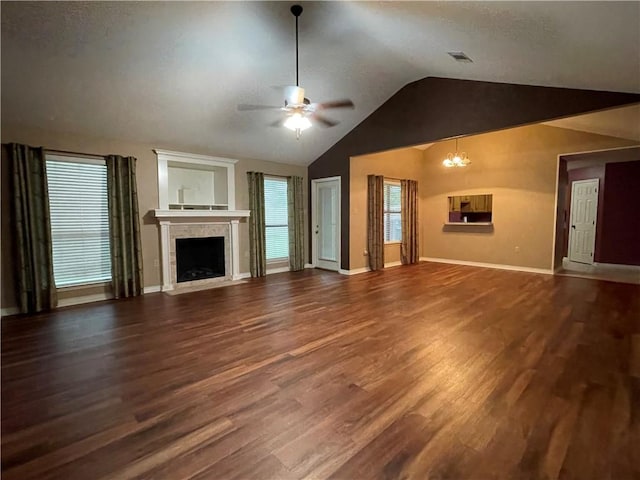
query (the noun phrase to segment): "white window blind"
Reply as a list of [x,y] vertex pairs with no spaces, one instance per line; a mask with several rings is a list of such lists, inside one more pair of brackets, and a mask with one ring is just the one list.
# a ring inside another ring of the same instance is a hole
[[46,163],[53,249],[53,264],[55,284],[57,288],[111,281],[111,264],[110,257],[106,165],[104,160],[80,159],[48,155]]
[[400,242],[402,238],[401,217],[401,188],[399,184],[384,182],[384,232],[385,242]]
[[287,259],[289,254],[288,223],[287,188],[287,183],[286,179],[272,178],[264,178],[264,185],[265,214],[266,244],[266,260]]

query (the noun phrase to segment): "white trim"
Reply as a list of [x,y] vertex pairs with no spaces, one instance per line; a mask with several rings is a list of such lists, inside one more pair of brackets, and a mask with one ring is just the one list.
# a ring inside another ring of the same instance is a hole
[[624,264],[618,264],[606,263],[594,262],[593,265],[597,267],[601,267],[613,270],[618,270],[622,271],[635,272],[633,271],[640,273],[640,266]]
[[243,272],[237,275],[238,279],[244,279],[251,278],[251,273],[249,272]]
[[401,261],[395,261],[393,262],[389,262],[384,264],[384,268],[390,268],[403,265]]
[[315,265],[314,264],[306,263],[304,266],[305,269],[310,269],[315,268]]
[[532,273],[552,275],[554,272],[550,269],[545,269],[511,265],[466,261],[451,259],[428,257],[420,257],[419,261],[425,261],[429,262],[450,264],[459,265],[472,266],[476,267],[497,269],[513,271],[518,271]]
[[[555,272],[562,267],[555,268],[556,239],[558,226],[557,227],[558,215],[558,208],[559,186],[561,155],[557,155],[556,168],[555,191],[553,222],[552,239],[551,259],[550,268]],[[567,182],[568,180],[568,172],[567,174]],[[566,204],[566,198],[565,201]]]
[[161,292],[161,285],[152,285],[154,286],[144,287],[143,288],[143,294],[147,294]]
[[72,297],[64,299],[59,299],[57,307],[58,308],[77,305],[96,302],[108,300],[113,299],[113,294],[109,293],[101,293],[97,294],[87,295],[76,297]]
[[0,311],[0,316],[3,317],[14,315],[20,313],[18,307],[9,307],[5,308],[1,308]]
[[[342,176],[333,176],[314,179],[311,180],[311,231],[314,232],[315,226],[317,223],[317,207],[316,209],[317,195],[316,191],[318,183],[337,181],[338,185],[337,225],[338,227],[337,238],[337,249],[336,262],[338,267],[337,271],[340,272],[341,268],[341,227],[342,229],[341,220],[342,186]],[[316,233],[312,233],[312,259],[313,265],[318,265],[318,258]]]
[[168,162],[175,162],[189,164],[207,165],[213,167],[220,167],[226,169],[227,179],[227,203],[229,211],[235,210],[235,165],[239,160],[228,158],[178,152],[157,149],[153,149],[157,157],[157,170],[158,184],[159,204],[160,208],[168,208],[169,203],[168,192]]
[[370,271],[370,267],[363,267],[361,268],[348,270],[344,269],[339,269],[338,273],[342,274],[343,275],[355,275],[368,272]]
[[162,220],[166,220],[186,218],[192,219],[199,218],[206,219],[207,222],[212,222],[219,219],[225,222],[236,220],[250,216],[250,210],[181,210],[159,209],[155,209],[154,212],[155,217]]
[[290,269],[287,265],[286,267],[280,267],[271,269],[267,269],[266,272],[267,275],[279,273],[288,272],[290,271]]

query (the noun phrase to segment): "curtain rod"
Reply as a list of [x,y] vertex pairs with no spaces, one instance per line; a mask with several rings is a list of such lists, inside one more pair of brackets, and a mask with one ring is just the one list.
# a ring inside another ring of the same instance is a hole
[[49,149],[44,149],[45,153],[57,154],[77,157],[86,158],[105,159],[106,155],[89,154],[87,153],[68,151]]

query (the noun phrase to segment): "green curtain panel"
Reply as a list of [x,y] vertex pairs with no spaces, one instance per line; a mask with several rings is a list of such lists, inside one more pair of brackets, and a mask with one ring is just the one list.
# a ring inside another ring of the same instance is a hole
[[303,178],[298,176],[290,176],[288,179],[288,187],[287,191],[288,199],[288,223],[289,245],[289,260],[290,270],[295,271],[299,271],[304,269],[305,260],[304,255],[304,207],[303,184]]
[[53,271],[52,244],[45,157],[43,149],[17,144],[7,144],[6,149],[10,164],[13,207],[14,218],[12,223],[15,247],[16,288],[19,309],[23,313],[34,313],[55,308],[57,304],[57,297]]
[[116,155],[106,156],[108,201],[113,294],[115,298],[123,298],[141,295],[143,291],[143,270],[136,179],[136,159],[132,157],[124,157]]
[[413,180],[401,180],[401,218],[402,230],[401,253],[401,260],[402,264],[413,264],[418,263],[419,259],[418,234],[418,204],[417,181]]
[[384,220],[383,216],[384,208],[384,176],[368,175],[367,206],[368,215],[367,230],[367,243],[369,255],[369,266],[372,271],[378,270],[384,268]]
[[266,255],[265,220],[264,189],[264,174],[260,172],[247,172],[247,176],[249,191],[249,206],[251,213],[249,220],[250,254],[250,269],[252,277],[261,277],[266,275]]

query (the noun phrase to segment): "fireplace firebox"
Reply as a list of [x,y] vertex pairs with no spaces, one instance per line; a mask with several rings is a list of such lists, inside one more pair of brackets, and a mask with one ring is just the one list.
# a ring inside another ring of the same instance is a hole
[[176,259],[177,283],[225,276],[225,256],[224,237],[199,237],[197,238],[180,238],[176,239]]

